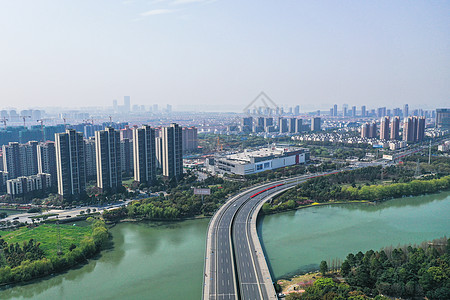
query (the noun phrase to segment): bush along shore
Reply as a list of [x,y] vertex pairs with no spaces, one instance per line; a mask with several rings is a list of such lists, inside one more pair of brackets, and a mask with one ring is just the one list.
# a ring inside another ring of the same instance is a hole
[[370,167],[313,178],[281,194],[270,203],[264,204],[262,208],[263,213],[267,214],[319,204],[337,203],[341,203],[357,201],[368,201],[373,202],[409,196],[414,196],[432,193],[450,189],[450,175],[445,176],[437,175],[428,175],[415,179],[408,171],[401,167],[394,166],[383,169],[380,167]]
[[99,252],[109,238],[109,234],[104,221],[99,219],[88,218],[90,225],[86,227],[67,225],[45,224],[44,225],[23,227],[13,231],[1,231],[0,246],[0,284],[3,285],[23,282],[55,273],[64,271],[78,264],[85,262]]

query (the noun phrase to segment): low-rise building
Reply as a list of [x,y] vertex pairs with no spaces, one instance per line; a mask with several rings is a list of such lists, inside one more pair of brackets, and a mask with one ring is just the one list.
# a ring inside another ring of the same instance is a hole
[[270,147],[252,151],[247,150],[243,152],[225,155],[219,155],[211,159],[207,159],[207,168],[214,173],[226,173],[242,175],[246,175],[253,174],[265,171],[277,169],[283,167],[306,163],[309,159],[309,150],[304,148],[296,148],[292,147],[288,148],[276,147]]

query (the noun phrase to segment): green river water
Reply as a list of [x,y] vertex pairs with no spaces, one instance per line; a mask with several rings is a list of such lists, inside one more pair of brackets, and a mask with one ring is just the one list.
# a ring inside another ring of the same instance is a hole
[[[205,241],[208,219],[170,223],[127,223],[118,225],[111,229],[114,245],[112,249],[104,251],[98,258],[79,268],[28,284],[4,288],[0,292],[0,299],[201,299]],[[365,251],[369,249],[377,250],[384,246],[411,243],[416,243],[450,234],[450,191],[440,194],[391,200],[377,205],[359,204],[351,204],[315,207],[267,216],[262,219],[258,227],[274,276],[278,278],[289,273],[306,271],[316,267],[320,261],[335,258],[344,258],[350,252]]]

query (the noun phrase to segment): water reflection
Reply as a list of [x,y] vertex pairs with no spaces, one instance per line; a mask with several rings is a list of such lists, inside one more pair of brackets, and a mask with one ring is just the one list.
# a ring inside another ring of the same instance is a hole
[[[88,263],[80,266],[65,273],[60,274],[53,276],[49,276],[39,279],[30,282],[25,284],[12,285],[6,286],[1,288],[0,297],[2,299],[9,299],[21,297],[26,299],[35,298],[46,290],[55,286],[59,286],[62,290],[65,287],[62,285],[63,281],[67,281],[71,282],[76,280],[83,276],[87,273],[91,273],[95,268],[98,260],[92,260]],[[30,289],[31,285],[34,288]]]
[[403,244],[416,243],[441,237],[450,233],[450,220],[447,215],[450,210],[450,191],[437,194],[389,200],[375,205],[363,203],[359,204],[343,204],[318,206],[261,217],[258,226],[258,230],[273,277],[278,278],[290,275],[309,271],[322,260],[326,260],[338,258],[343,259],[350,252],[366,251],[370,249],[377,250],[385,246]]

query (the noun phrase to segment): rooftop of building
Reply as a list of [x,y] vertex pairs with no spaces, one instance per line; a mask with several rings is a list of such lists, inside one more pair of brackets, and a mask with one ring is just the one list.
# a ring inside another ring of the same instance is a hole
[[271,147],[254,150],[246,150],[242,152],[230,154],[224,156],[227,160],[231,160],[242,163],[247,163],[251,162],[251,158],[279,157],[290,153],[295,151],[304,150],[303,148],[295,147],[289,147],[271,146]]

